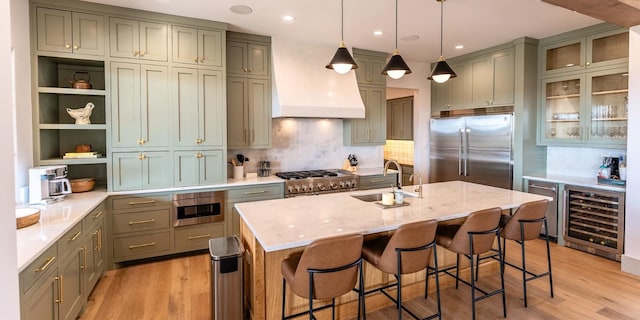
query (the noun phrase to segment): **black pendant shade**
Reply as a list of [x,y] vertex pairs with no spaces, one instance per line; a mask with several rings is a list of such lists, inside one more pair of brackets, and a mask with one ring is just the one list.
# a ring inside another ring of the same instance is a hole
[[448,79],[457,77],[456,73],[454,72],[452,68],[448,65],[443,56],[441,55],[428,78],[429,80],[433,80],[439,83],[446,82]]
[[[400,55],[397,48],[388,62],[382,71],[382,74],[390,76],[391,78],[398,79],[407,74],[411,74],[412,72],[404,60]],[[394,76],[394,70],[396,73],[400,70],[400,76]]]
[[[352,69],[357,69],[358,66],[348,50],[344,45],[344,42],[341,42],[340,46],[331,60],[329,64],[325,65],[327,69],[332,69],[339,73],[346,73],[347,72]],[[340,66],[341,65],[346,68],[347,64],[351,66],[344,72],[338,67],[336,69],[336,65]]]

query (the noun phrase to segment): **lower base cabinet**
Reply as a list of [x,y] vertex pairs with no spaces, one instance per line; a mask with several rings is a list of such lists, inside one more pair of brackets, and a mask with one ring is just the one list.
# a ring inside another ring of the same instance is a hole
[[208,248],[209,239],[216,238],[224,236],[224,232],[225,226],[223,221],[218,223],[210,223],[191,226],[178,227],[174,228],[174,247],[177,252],[184,252],[206,249]]
[[240,228],[240,218],[234,207],[236,203],[284,198],[284,183],[277,183],[275,184],[268,184],[231,189],[227,191],[226,208],[226,216],[225,218],[228,236],[233,235],[238,235]]
[[19,276],[21,292],[21,318],[26,320],[37,319],[76,319],[83,309],[90,293],[104,271],[104,254],[101,247],[104,235],[102,231],[104,224],[105,205],[101,204],[42,254],[30,265],[21,272]]
[[359,184],[358,189],[361,190],[375,189],[384,188],[389,188],[390,192],[393,190],[391,188],[396,186],[397,182],[397,173],[390,173],[385,176],[382,174],[377,175],[359,176]]

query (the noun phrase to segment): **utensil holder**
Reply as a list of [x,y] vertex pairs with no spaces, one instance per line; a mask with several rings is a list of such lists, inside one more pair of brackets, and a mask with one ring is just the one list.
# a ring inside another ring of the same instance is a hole
[[234,166],[233,169],[233,178],[236,179],[242,179],[244,176],[244,166]]

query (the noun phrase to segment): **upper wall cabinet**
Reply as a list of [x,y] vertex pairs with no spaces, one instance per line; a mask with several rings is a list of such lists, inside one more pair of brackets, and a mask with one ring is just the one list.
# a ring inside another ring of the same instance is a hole
[[99,15],[67,11],[40,7],[36,9],[37,19],[37,47],[39,51],[50,51],[54,52],[82,54],[100,56],[104,56],[104,17]]
[[167,47],[168,40],[167,29],[167,25],[163,24],[141,21],[111,17],[110,20],[110,57],[162,61],[167,61]]
[[579,71],[588,68],[604,67],[614,64],[628,63],[629,41],[629,34],[627,29],[616,29],[595,33],[584,34],[567,39],[551,42],[542,46],[541,58],[542,60],[540,66],[542,75],[550,75],[565,72]]
[[190,28],[178,26],[172,26],[172,40],[173,48],[172,61],[178,63],[195,64],[209,66],[222,67],[223,63],[223,54],[224,32],[217,30],[213,30]]
[[404,97],[395,99],[387,100],[387,113],[386,117],[387,125],[387,140],[413,140],[413,97]]
[[[377,57],[368,57],[364,55],[360,54],[357,60],[358,69],[355,69],[356,77],[359,84],[364,85],[375,85],[386,86],[386,79],[382,72],[386,64],[386,59]],[[356,54],[354,51],[354,57]]]
[[270,47],[266,44],[242,42],[235,40],[227,42],[227,70],[228,74],[232,74],[244,76],[259,76],[264,77],[269,76],[270,56]]
[[169,133],[167,129],[170,125],[168,85],[168,71],[166,66],[156,66],[127,63],[112,62],[111,66],[112,128],[112,147],[169,147]]
[[513,48],[502,48],[494,51],[483,51],[477,54],[451,59],[450,63],[457,76],[442,84],[432,81],[432,114],[438,114],[442,111],[471,108],[514,105],[515,64],[515,52]]
[[172,92],[173,128],[173,146],[185,147],[204,146],[211,146],[222,147],[226,146],[224,139],[226,130],[226,123],[224,80],[221,70],[211,70],[173,67],[171,75]]

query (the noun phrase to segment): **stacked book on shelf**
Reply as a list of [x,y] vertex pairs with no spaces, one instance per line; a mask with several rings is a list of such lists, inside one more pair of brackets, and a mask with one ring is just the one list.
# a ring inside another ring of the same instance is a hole
[[67,152],[63,157],[63,159],[80,159],[93,158],[97,158],[101,157],[101,154],[97,152]]

